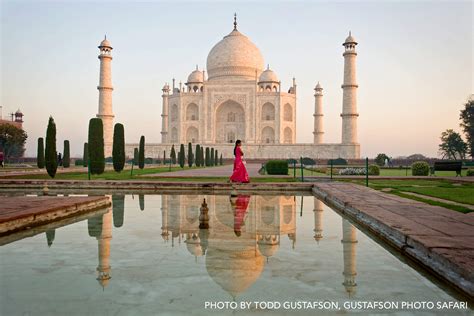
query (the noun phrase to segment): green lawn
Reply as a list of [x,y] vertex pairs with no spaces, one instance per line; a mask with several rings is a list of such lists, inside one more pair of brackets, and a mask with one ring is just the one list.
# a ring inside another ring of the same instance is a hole
[[[406,169],[392,168],[388,169],[380,168],[380,176],[395,176],[399,177],[406,176],[412,176],[411,169]],[[329,174],[314,172],[314,170],[312,174],[311,167],[307,167],[309,168],[304,170],[304,176],[329,176]],[[452,176],[456,176],[456,172],[452,171],[436,171],[435,176],[441,177]],[[336,175],[337,173],[337,169],[341,169],[346,168],[341,166],[337,166],[339,167],[334,167],[333,174]],[[461,173],[462,176],[466,176],[467,169],[463,169]],[[301,171],[298,167],[296,171],[297,176],[301,176]],[[289,174],[293,176],[293,168],[289,168]],[[365,168],[365,166],[346,166],[348,167]],[[329,166],[327,169],[329,170]]]
[[[369,179],[369,187],[379,190],[390,188],[392,190],[387,193],[391,193],[411,199],[416,200],[435,205],[438,205],[462,212],[467,213],[473,211],[465,207],[453,205],[448,203],[430,200],[430,197],[434,197],[465,204],[474,205],[474,183],[456,183],[445,180],[377,180]],[[424,197],[416,197],[403,193],[405,192],[411,192],[423,195]],[[354,182],[365,186],[364,180],[353,180],[350,182]]]
[[[99,175],[91,175],[91,180],[117,180],[148,179],[140,176],[142,175],[160,173],[165,172],[169,172],[170,168],[168,166],[164,167],[156,167],[140,169],[136,166],[133,171],[133,176],[131,176],[130,168],[119,173],[112,170],[106,170],[103,174]],[[59,180],[87,180],[88,176],[87,172],[81,172],[57,173],[54,179]],[[51,179],[46,172],[45,169],[43,174],[35,174],[25,175],[11,176],[7,178],[11,179]],[[196,169],[198,167],[193,167],[191,168],[187,167],[183,168],[177,167],[171,167],[171,171],[186,170],[192,169]]]

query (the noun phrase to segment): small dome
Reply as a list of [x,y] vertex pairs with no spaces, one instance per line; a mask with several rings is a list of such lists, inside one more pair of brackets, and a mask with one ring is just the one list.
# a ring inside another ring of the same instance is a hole
[[279,80],[275,72],[273,71],[267,66],[267,69],[261,73],[260,77],[259,78],[259,82],[279,82]]
[[104,40],[102,40],[99,46],[99,48],[104,47],[112,48],[110,43],[107,39],[106,36],[105,36]]
[[356,40],[355,39],[351,34],[351,32],[349,32],[349,35],[345,40],[344,44],[357,44]]
[[202,83],[204,80],[204,76],[203,72],[197,69],[193,71],[188,77],[187,83]]
[[314,90],[323,90],[323,89],[319,82],[318,81],[317,85],[316,85]]
[[279,248],[279,244],[278,244],[259,243],[258,244],[258,248],[261,254],[267,258],[272,256],[276,253]]

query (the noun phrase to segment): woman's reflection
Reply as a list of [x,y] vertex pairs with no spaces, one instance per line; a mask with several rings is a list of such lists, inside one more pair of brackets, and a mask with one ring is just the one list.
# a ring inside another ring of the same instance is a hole
[[245,224],[245,219],[247,212],[248,205],[250,201],[250,196],[248,195],[239,195],[236,197],[231,197],[230,200],[231,205],[233,210],[234,210],[234,232],[237,237],[241,236],[241,229]]

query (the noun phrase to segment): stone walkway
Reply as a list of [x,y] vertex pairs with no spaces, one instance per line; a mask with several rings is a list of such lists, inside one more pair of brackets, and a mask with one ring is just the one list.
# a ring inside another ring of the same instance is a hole
[[435,197],[430,196],[416,193],[412,192],[404,191],[400,191],[404,194],[410,195],[421,198],[440,202],[464,207],[474,211],[474,205],[466,204],[461,203],[453,201]]
[[313,192],[320,198],[395,247],[404,254],[418,262],[465,293],[472,297],[474,296],[474,213],[464,214],[437,206],[430,205],[374,190],[360,185],[338,182],[328,182],[314,184]]
[[0,196],[0,236],[11,232],[36,226],[93,210],[106,207],[111,205],[110,199],[104,196],[86,197],[68,197],[46,196]]

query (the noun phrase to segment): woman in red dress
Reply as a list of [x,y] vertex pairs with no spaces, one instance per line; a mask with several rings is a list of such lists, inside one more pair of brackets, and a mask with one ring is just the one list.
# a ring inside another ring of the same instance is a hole
[[243,153],[241,149],[241,141],[237,139],[234,149],[234,154],[235,158],[234,163],[233,173],[230,179],[231,182],[244,183],[249,183],[249,179],[247,171],[244,163],[242,158],[244,154]]

